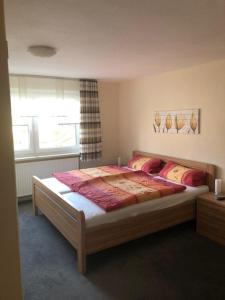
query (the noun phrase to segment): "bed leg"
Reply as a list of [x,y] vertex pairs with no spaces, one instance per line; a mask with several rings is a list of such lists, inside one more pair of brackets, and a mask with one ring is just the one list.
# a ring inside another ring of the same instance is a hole
[[36,204],[33,203],[33,214],[34,216],[38,216],[38,207],[34,205]]
[[83,212],[80,212],[79,225],[79,241],[77,251],[78,269],[81,274],[85,274],[86,272],[86,238],[85,221],[85,217]]
[[34,216],[38,216],[38,208],[35,204],[35,185],[33,182],[32,189],[32,199],[33,213]]
[[86,272],[86,255],[82,252],[84,251],[79,250],[77,251],[78,263],[78,269],[81,274],[85,274]]

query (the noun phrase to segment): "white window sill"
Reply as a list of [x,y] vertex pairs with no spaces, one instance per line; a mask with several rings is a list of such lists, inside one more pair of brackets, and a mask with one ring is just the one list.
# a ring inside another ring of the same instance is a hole
[[49,155],[37,156],[25,157],[19,158],[15,158],[15,162],[16,164],[20,163],[35,162],[49,160],[61,159],[70,158],[78,157],[81,155],[78,153],[68,153],[64,154]]

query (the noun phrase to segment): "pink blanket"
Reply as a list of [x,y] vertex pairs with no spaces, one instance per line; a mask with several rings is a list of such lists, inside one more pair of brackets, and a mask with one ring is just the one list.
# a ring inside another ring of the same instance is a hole
[[55,177],[70,187],[72,191],[77,192],[92,201],[106,211],[110,211],[137,203],[154,199],[184,191],[186,187],[182,185],[175,184],[161,179],[157,179],[150,175],[142,171],[130,171],[126,169],[113,166],[103,167],[91,169],[86,169],[54,174]]

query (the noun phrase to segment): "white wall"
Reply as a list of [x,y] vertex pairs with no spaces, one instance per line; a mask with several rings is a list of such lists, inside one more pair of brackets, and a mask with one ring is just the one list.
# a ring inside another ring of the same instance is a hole
[[[120,153],[125,163],[134,149],[184,158],[206,162],[214,164],[218,167],[218,176],[223,178],[223,186],[225,190],[225,60],[202,65],[194,66],[194,67],[166,73],[156,76],[127,81],[120,83],[119,100],[119,121],[120,135],[119,139],[120,145]],[[189,108],[201,108],[201,133],[197,135],[155,134],[153,128],[153,113],[155,110],[178,109],[186,109]]]

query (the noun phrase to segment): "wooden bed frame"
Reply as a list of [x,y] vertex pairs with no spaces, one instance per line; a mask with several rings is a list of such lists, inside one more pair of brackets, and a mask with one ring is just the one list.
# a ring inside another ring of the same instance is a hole
[[[86,227],[84,212],[77,210],[64,201],[59,193],[54,192],[45,186],[39,178],[33,175],[33,213],[38,216],[38,208],[46,216],[72,245],[77,250],[78,264],[79,271],[83,274],[86,272],[86,256],[93,253],[100,251],[149,234],[181,223],[195,218],[195,201],[176,205],[172,207],[150,212],[120,220],[116,222],[99,225],[91,228]],[[207,184],[211,191],[214,189],[215,167],[210,164],[166,156],[142,152],[134,150],[133,154],[145,154],[143,155],[159,158],[165,162],[172,160],[184,166],[189,167],[196,168],[207,172]]]

